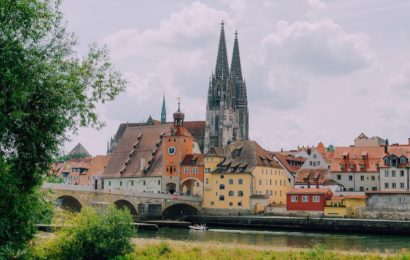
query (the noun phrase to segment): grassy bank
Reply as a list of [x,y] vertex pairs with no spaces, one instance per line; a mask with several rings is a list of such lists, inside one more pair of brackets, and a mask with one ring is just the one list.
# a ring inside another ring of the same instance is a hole
[[134,252],[120,259],[208,259],[299,259],[403,259],[410,259],[410,252],[403,250],[398,252],[382,253],[374,251],[370,252],[335,251],[331,250],[327,250],[320,245],[316,246],[312,249],[303,249],[281,248],[258,246],[230,244],[213,242],[198,242],[180,241],[153,239],[143,239],[137,238],[132,240],[136,247]]

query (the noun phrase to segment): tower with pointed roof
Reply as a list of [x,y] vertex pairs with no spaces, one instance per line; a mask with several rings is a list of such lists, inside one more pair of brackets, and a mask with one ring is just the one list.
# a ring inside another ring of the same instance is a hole
[[161,124],[166,124],[166,111],[165,98],[165,94],[164,92],[163,99],[161,114]]
[[234,46],[231,67],[231,71],[229,68],[225,37],[224,24],[222,20],[215,71],[210,78],[208,91],[206,115],[205,138],[205,145],[204,149],[206,153],[212,147],[223,147],[236,140],[248,140],[248,116],[246,86],[242,76],[237,33],[235,35],[235,42]]

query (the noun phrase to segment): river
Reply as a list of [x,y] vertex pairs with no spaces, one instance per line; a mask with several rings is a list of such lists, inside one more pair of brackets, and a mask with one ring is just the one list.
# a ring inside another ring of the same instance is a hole
[[186,228],[161,228],[157,231],[138,231],[138,238],[152,238],[176,240],[201,241],[208,241],[224,243],[232,243],[254,245],[280,247],[310,248],[319,243],[325,246],[326,249],[365,251],[372,250],[387,251],[395,251],[399,249],[406,248],[410,249],[410,236],[404,236],[353,234],[343,234],[327,233],[305,232],[277,231],[267,231],[253,230],[212,228],[206,231],[192,231]]

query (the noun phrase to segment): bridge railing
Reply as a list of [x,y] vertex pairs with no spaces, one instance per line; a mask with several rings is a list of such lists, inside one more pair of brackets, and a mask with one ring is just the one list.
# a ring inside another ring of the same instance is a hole
[[148,198],[159,199],[177,200],[186,201],[194,201],[198,202],[202,201],[202,198],[197,196],[175,195],[169,194],[153,193],[149,193],[133,191],[121,190],[117,189],[109,190],[95,190],[93,186],[77,185],[64,184],[50,183],[44,183],[42,187],[43,189],[60,190],[74,191],[85,192],[96,192],[100,193],[120,195],[127,196],[131,196]]

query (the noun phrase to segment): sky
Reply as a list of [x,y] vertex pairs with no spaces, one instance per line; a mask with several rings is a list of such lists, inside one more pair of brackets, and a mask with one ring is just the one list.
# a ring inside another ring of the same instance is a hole
[[127,0],[65,0],[61,6],[69,30],[74,32],[79,41],[78,50],[81,55],[85,55],[90,44],[95,42],[100,46],[107,45],[114,68],[120,71],[128,82],[126,91],[111,102],[97,107],[98,115],[107,125],[102,129],[83,128],[65,144],[64,151],[68,152],[80,141],[92,155],[106,153],[107,142],[115,133],[121,122],[144,122],[150,116],[159,121],[163,94],[166,98],[168,121],[172,120],[172,114],[177,108],[177,97],[181,97],[181,108],[186,116],[186,120],[205,120],[206,101],[209,78],[215,67],[221,20],[224,21],[229,60],[231,60],[235,30],[237,30],[243,73],[247,87],[250,118],[250,138],[269,150],[291,149],[300,146],[315,145],[321,141],[326,145],[345,146],[353,144],[353,140],[362,132],[369,136],[378,136],[389,139],[390,143],[406,143],[410,133],[410,31],[410,2],[406,0],[339,0],[260,0],[256,1],[228,0],[191,1]]

